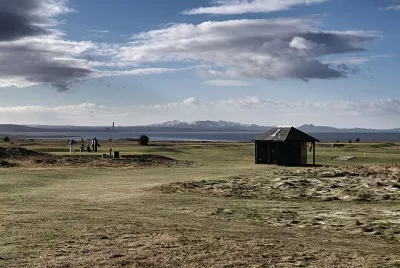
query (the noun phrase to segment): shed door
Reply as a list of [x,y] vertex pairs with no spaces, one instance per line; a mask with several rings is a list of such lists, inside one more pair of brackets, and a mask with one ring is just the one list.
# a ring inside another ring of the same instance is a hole
[[269,149],[270,154],[269,154],[270,156],[269,163],[273,164],[277,164],[278,154],[278,148],[277,143],[269,143],[270,148]]
[[268,143],[262,142],[256,142],[256,163],[261,164],[268,164],[269,162]]

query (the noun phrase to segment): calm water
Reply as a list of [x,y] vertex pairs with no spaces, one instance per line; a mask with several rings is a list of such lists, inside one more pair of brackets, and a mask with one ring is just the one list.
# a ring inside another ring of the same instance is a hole
[[[137,138],[143,134],[149,136],[150,140],[157,141],[238,141],[250,141],[262,133],[258,132],[144,132],[108,132],[67,132],[63,133],[57,132],[46,132],[2,133],[0,131],[0,137],[7,136],[11,138],[48,139],[67,139],[71,138],[80,139],[80,138],[89,139],[92,137],[96,137],[101,140],[107,139],[130,138]],[[400,133],[314,133],[308,133],[323,142],[333,142],[338,140],[341,142],[348,142],[348,140],[354,141],[357,137],[364,141],[400,141]]]

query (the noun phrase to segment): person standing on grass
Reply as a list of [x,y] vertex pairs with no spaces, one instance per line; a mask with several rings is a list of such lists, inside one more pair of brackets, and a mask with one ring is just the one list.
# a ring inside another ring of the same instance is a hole
[[75,143],[74,139],[71,139],[69,140],[70,154],[74,153],[75,155],[74,146]]
[[91,145],[89,142],[86,147],[86,151],[90,153],[91,151]]
[[100,145],[96,137],[94,139],[94,151],[97,152],[97,148],[101,146]]
[[93,153],[95,150],[95,138],[93,137],[91,141],[92,149]]

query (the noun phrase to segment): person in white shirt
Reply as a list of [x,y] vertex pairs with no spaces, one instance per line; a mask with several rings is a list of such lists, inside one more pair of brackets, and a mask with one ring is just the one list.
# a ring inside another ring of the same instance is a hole
[[74,145],[75,143],[74,139],[70,139],[69,144],[70,150],[70,154],[74,153],[75,155]]

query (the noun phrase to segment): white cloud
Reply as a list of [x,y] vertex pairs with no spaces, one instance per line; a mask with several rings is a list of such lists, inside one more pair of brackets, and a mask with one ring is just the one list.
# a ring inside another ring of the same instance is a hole
[[184,11],[183,13],[187,15],[206,14],[220,14],[225,15],[234,14],[257,13],[262,13],[271,12],[290,9],[290,8],[301,5],[308,5],[320,3],[324,2],[326,0],[218,0],[214,1],[216,4],[215,6],[195,8],[195,9]]
[[147,63],[170,62],[205,64],[212,66],[198,71],[201,75],[223,80],[238,80],[252,78],[276,79],[289,78],[295,78],[305,80],[316,78],[321,79],[329,79],[347,76],[346,68],[336,68],[331,64],[323,63],[319,58],[328,56],[354,52],[360,53],[366,50],[365,45],[379,38],[375,32],[355,31],[322,31],[317,28],[317,21],[313,18],[283,18],[281,19],[259,20],[234,20],[218,22],[212,21],[202,23],[197,25],[191,24],[175,24],[168,27],[134,35],[131,43],[122,47],[114,60],[139,64]]
[[44,112],[73,114],[80,114],[93,111],[103,107],[93,103],[81,103],[83,104],[72,105],[50,106],[24,106],[4,107],[0,107],[0,114],[26,113],[30,113]]
[[289,47],[300,50],[305,50],[310,51],[316,47],[316,44],[305,39],[306,38],[295,36],[289,44]]
[[396,5],[391,5],[386,8],[386,10],[393,10],[400,11],[400,4]]
[[56,16],[74,11],[67,7],[67,0],[19,0],[17,1],[0,1],[0,18],[2,26],[0,30],[0,86],[12,86],[21,87],[39,84],[49,84],[61,91],[68,89],[68,85],[80,79],[87,77],[92,71],[81,64],[83,63],[73,58],[77,55],[95,47],[94,43],[88,42],[80,42],[62,40],[63,34],[57,28]]
[[259,98],[252,96],[253,97],[249,97],[237,99],[230,99],[224,100],[217,102],[217,105],[221,105],[227,107],[234,108],[232,109],[239,108],[251,108],[258,105],[263,102]]
[[391,4],[390,4],[385,8],[383,9],[389,11],[391,10],[394,11],[400,11],[400,1],[398,0],[387,0],[387,2],[391,2]]
[[178,69],[166,68],[140,68],[138,69],[134,69],[126,71],[94,71],[91,77],[96,78],[104,77],[117,76],[142,76],[167,73],[172,73],[178,71]]
[[335,64],[343,64],[354,65],[358,65],[363,64],[369,61],[369,58],[367,57],[343,57],[345,58],[340,58],[332,60],[327,61],[327,62]]
[[400,0],[387,0],[384,2],[389,2],[385,8],[381,8],[384,10],[389,11],[400,11]]
[[252,85],[252,83],[247,81],[239,80],[211,80],[203,82],[205,85],[221,87],[231,87],[244,86],[248,86]]
[[190,97],[190,98],[183,100],[183,104],[186,105],[198,105],[199,102],[194,97]]
[[21,14],[25,16],[29,16],[30,19],[35,19],[35,22],[40,21],[46,18],[52,18],[62,14],[64,14],[75,11],[67,6],[69,0],[16,0],[12,1],[2,1],[0,4],[0,10],[6,10],[13,13]]
[[156,110],[163,109],[180,109],[184,110],[188,108],[195,107],[196,107],[199,105],[199,101],[193,97],[189,97],[191,98],[184,99],[183,101],[177,102],[172,102],[160,104],[150,105],[143,105],[139,106],[140,108],[147,109],[158,109]]
[[109,33],[109,30],[94,29],[90,29],[92,30],[88,30],[88,32],[97,33]]
[[366,63],[371,60],[376,59],[381,59],[390,58],[393,56],[389,55],[372,55],[374,56],[352,57],[344,57],[333,59],[329,59],[324,62],[340,65],[338,64],[356,65],[360,65]]
[[[68,0],[19,0],[17,1],[4,1],[0,3],[0,20],[5,26],[0,29],[0,87],[24,87],[42,84],[46,84],[54,87],[60,91],[67,91],[73,83],[88,79],[111,76],[137,76],[166,73],[176,71],[175,69],[163,68],[141,68],[137,66],[130,70],[119,70],[115,68],[124,67],[133,67],[135,64],[122,61],[113,63],[110,59],[118,54],[119,44],[96,43],[91,41],[78,41],[66,40],[63,33],[56,29],[57,25],[55,19],[57,15],[72,12],[67,6]],[[106,32],[103,30],[91,30],[98,32]],[[102,70],[94,69],[102,66]],[[101,60],[93,60],[98,58]]]
[[[50,85],[61,91],[67,91],[72,84],[87,79],[108,76],[131,75],[148,75],[175,72],[181,70],[195,70],[207,80],[205,84],[217,86],[246,86],[251,84],[251,79],[277,79],[292,78],[304,80],[315,79],[331,79],[344,77],[353,71],[337,62],[325,62],[321,59],[328,56],[339,56],[345,53],[362,52],[368,44],[378,38],[376,32],[356,31],[323,31],[318,28],[317,18],[293,18],[249,20],[211,21],[198,24],[169,24],[160,29],[136,34],[128,44],[111,44],[88,41],[78,41],[66,40],[65,36],[57,27],[56,19],[58,15],[74,11],[67,7],[68,0],[21,0],[0,2],[0,10],[4,10],[5,20],[10,29],[6,29],[7,34],[0,34],[0,87],[8,86],[23,87],[40,84]],[[298,1],[287,0],[262,2],[270,7],[288,8],[300,4],[310,4],[320,1],[316,0]],[[221,0],[216,3],[221,6],[240,4],[250,5],[261,4],[260,0],[252,1],[235,1]],[[160,67],[166,63],[184,65],[179,69]],[[103,32],[107,30],[94,29],[89,31]],[[126,67],[134,69],[126,71]]]

